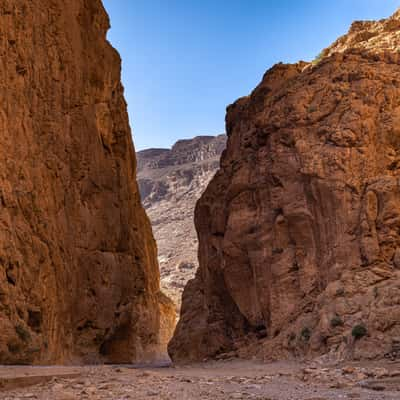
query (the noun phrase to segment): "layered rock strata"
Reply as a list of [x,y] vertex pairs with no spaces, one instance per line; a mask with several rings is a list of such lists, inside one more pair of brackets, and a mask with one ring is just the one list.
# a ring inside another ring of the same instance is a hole
[[400,336],[400,55],[400,12],[385,20],[353,23],[349,33],[323,52],[313,63],[279,64],[267,72],[259,86],[248,96],[240,99],[228,108],[226,120],[228,144],[221,161],[221,167],[196,206],[195,222],[199,237],[199,269],[195,279],[189,282],[184,291],[181,318],[169,349],[174,361],[197,360],[228,352],[245,356],[276,357],[330,355],[334,357],[373,358],[396,354],[393,350]]
[[173,306],[160,292],[156,248],[149,222],[142,207],[135,177],[136,172],[135,157],[120,77],[120,58],[105,38],[110,23],[100,0],[76,0],[67,2],[59,0],[1,0],[0,5],[0,316],[0,363],[128,362],[156,357],[161,353],[173,324]]

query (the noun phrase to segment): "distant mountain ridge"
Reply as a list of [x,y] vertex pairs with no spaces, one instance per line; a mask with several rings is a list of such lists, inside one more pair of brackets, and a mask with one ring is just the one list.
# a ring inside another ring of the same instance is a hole
[[214,157],[219,158],[226,145],[226,135],[222,134],[217,136],[197,136],[192,139],[183,139],[176,142],[171,149],[163,148],[150,148],[137,152],[138,158],[138,175],[143,175],[143,171],[146,169],[159,169],[164,167],[208,160]]
[[220,157],[226,145],[226,135],[216,136],[198,136],[191,139],[178,140],[171,149],[159,148],[151,148],[137,152],[137,178],[143,204],[151,220],[154,233],[157,242],[162,286],[174,300],[179,307],[182,290],[187,281],[193,277],[197,266],[197,236],[193,224],[195,204],[218,169]]

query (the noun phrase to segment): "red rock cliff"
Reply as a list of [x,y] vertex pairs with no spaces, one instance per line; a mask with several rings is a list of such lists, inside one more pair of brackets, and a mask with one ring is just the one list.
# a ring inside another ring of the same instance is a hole
[[126,362],[153,357],[160,353],[173,323],[173,311],[170,303],[159,291],[159,275],[156,257],[156,248],[148,220],[141,206],[136,180],[136,164],[120,76],[120,57],[105,39],[110,23],[100,0],[1,0],[0,5],[0,330],[0,363],[106,362]]
[[268,357],[286,357],[290,355],[316,355],[329,353],[336,357],[381,357],[394,351],[400,332],[400,74],[400,16],[396,13],[392,18],[376,22],[355,22],[349,33],[323,52],[321,58],[310,64],[277,65],[267,72],[261,83],[252,93],[229,107],[226,120],[228,144],[221,161],[221,168],[198,203],[195,217],[199,240],[199,268],[196,278],[185,287],[180,321],[169,349],[174,360],[196,360],[230,351],[243,355],[255,354]]

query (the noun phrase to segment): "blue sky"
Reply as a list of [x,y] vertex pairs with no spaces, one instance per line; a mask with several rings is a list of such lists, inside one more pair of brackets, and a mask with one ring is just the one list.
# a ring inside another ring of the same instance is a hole
[[299,60],[311,60],[340,35],[344,34],[353,20],[382,18],[391,15],[400,4],[400,0],[231,0],[102,0],[111,18],[112,27],[108,34],[108,39],[120,53],[123,61],[123,81],[136,150],[152,147],[170,147],[176,140],[205,134],[212,135],[224,132],[225,107],[240,97],[246,95],[258,84],[266,70],[277,62],[295,62]]

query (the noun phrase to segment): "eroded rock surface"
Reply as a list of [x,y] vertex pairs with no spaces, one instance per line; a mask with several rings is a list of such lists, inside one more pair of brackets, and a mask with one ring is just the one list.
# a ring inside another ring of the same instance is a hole
[[227,151],[222,156],[221,167],[197,205],[195,218],[199,239],[199,271],[184,291],[181,318],[169,349],[174,360],[196,360],[230,351],[243,356],[258,355],[262,357],[313,356],[323,354],[341,358],[398,357],[400,330],[400,129],[400,16],[397,12],[392,18],[376,22],[355,22],[349,33],[323,52],[322,59],[309,64],[277,65],[267,72],[260,84],[252,93],[229,107],[226,122],[228,137]]
[[135,157],[120,77],[120,57],[105,39],[109,22],[100,0],[34,0],[30,1],[2,0],[0,4],[0,325],[0,363],[128,362],[157,356],[165,343],[173,324],[173,308],[170,302],[160,291],[155,245],[149,222],[141,205],[135,177]]
[[150,149],[137,152],[138,168],[138,182],[144,206],[150,218],[157,243],[160,268],[162,289],[173,299],[179,310],[183,288],[189,280],[193,278],[198,265],[197,258],[198,243],[194,225],[194,208],[197,201],[218,169],[220,156],[226,145],[226,135],[217,136],[200,136],[192,139],[180,140],[170,149]]

